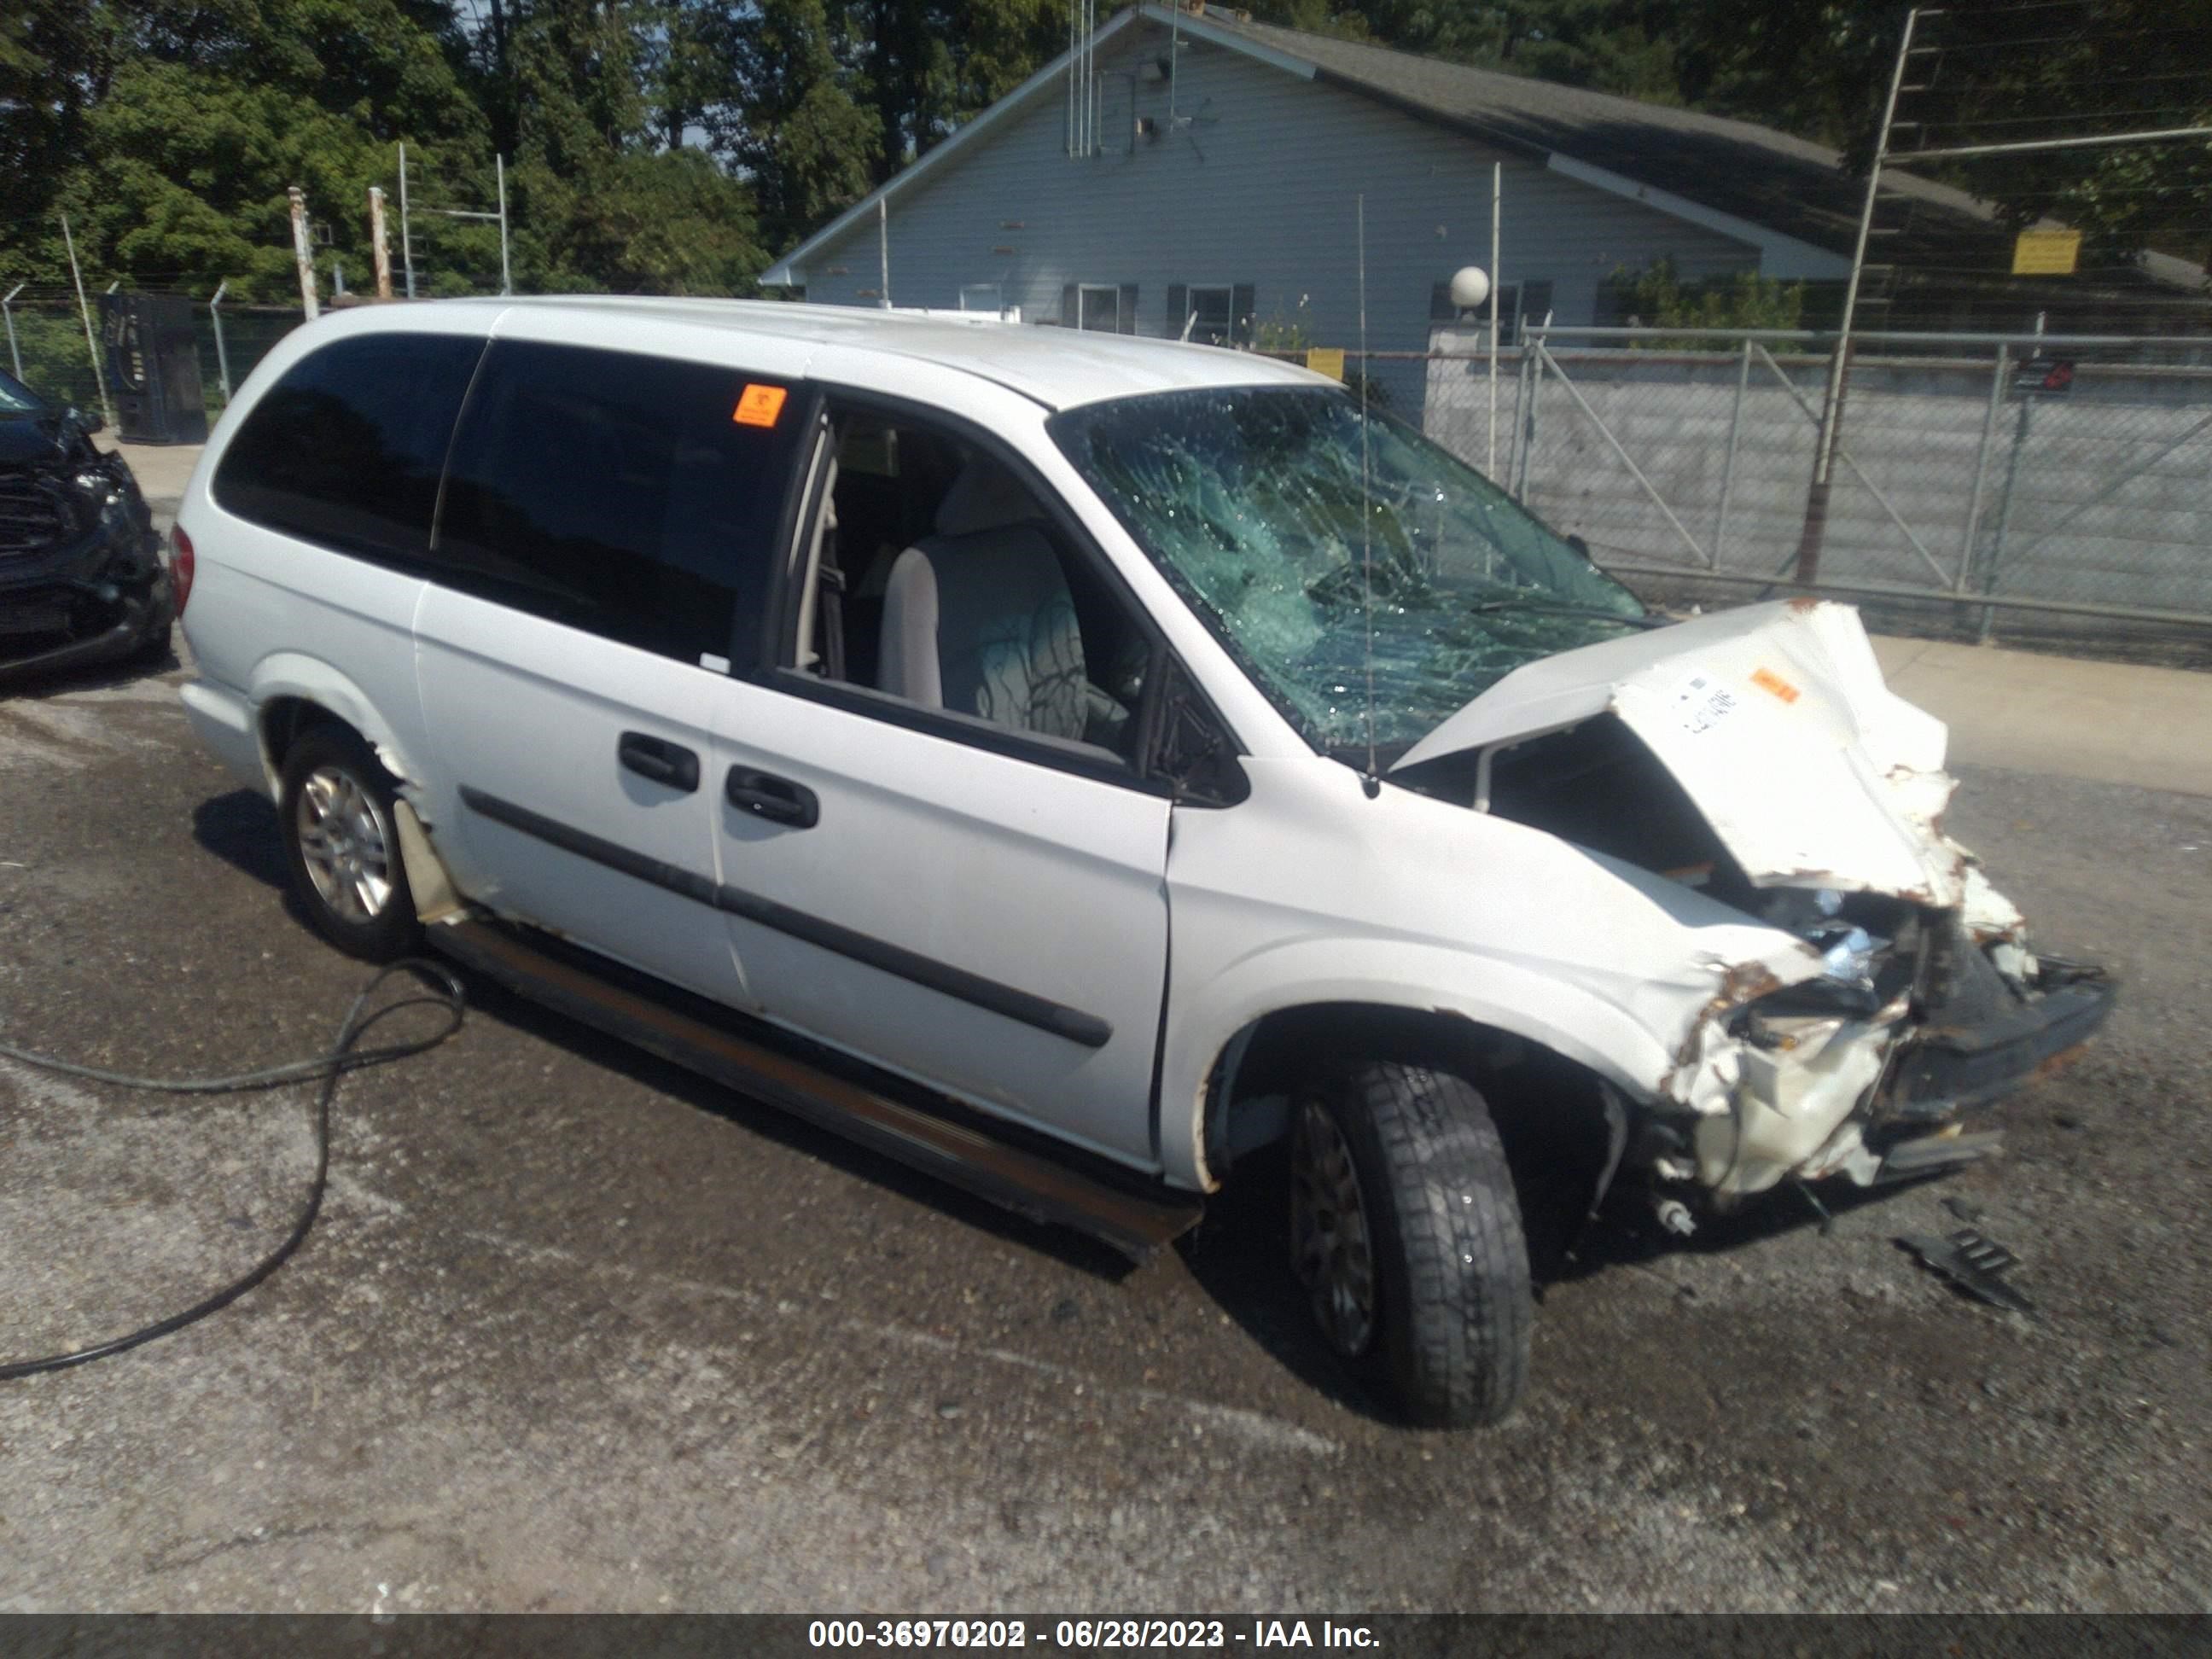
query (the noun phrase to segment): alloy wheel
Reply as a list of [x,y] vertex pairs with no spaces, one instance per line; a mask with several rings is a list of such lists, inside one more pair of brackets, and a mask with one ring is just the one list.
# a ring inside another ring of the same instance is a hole
[[304,865],[319,896],[335,915],[353,924],[373,921],[383,913],[393,893],[390,864],[392,836],[382,805],[352,775],[337,766],[325,766],[309,774],[298,793],[295,829]]

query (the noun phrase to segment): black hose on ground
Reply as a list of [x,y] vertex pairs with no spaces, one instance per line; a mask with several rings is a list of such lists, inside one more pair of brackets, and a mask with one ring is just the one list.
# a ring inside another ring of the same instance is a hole
[[[172,1079],[147,1079],[82,1066],[0,1042],[0,1056],[58,1075],[119,1087],[172,1094],[207,1095],[252,1091],[322,1079],[313,1109],[316,1153],[314,1171],[307,1195],[285,1238],[246,1273],[191,1306],[112,1340],[62,1353],[0,1364],[0,1382],[58,1370],[116,1355],[167,1335],[229,1306],[269,1278],[297,1250],[314,1224],[327,1187],[332,1108],[340,1080],[346,1073],[423,1054],[457,1033],[465,1019],[465,999],[460,982],[447,967],[410,957],[381,968],[355,997],[329,1052],[317,1058],[220,1078]],[[380,1020],[418,1005],[440,1007],[446,1016],[439,1029],[425,1037],[374,1048],[356,1049],[356,1045]],[[430,983],[430,990],[367,1012],[371,999],[388,977],[410,969]]]

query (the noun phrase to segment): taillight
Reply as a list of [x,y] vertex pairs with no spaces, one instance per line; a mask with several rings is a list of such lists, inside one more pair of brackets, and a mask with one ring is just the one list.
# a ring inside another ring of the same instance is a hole
[[176,616],[182,617],[191,590],[196,572],[196,556],[191,538],[180,526],[172,526],[170,573]]

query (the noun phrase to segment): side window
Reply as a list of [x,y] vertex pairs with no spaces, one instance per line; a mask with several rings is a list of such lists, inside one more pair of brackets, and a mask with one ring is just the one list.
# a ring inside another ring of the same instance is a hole
[[1137,284],[1066,283],[1062,291],[1061,325],[1086,331],[1134,333],[1136,330]]
[[1170,665],[1161,696],[1160,736],[1153,754],[1154,770],[1170,783],[1180,799],[1196,805],[1218,806],[1238,804],[1249,793],[1247,777],[1238,763],[1237,748],[1211,710],[1205,706],[1184,668],[1178,663]]
[[262,526],[382,562],[419,569],[427,554],[440,477],[455,421],[484,342],[471,337],[379,332],[336,342],[304,357],[257,402],[225,452],[213,482],[214,498],[225,509]]
[[1251,284],[1177,283],[1168,286],[1167,330],[1169,337],[1219,346],[1246,346],[1252,343],[1255,330],[1255,288]]
[[729,657],[740,673],[756,666],[757,625],[769,591],[775,537],[804,422],[787,386],[723,368],[565,345],[498,340],[491,347],[460,425],[435,549],[436,580],[633,646],[692,663]]
[[811,675],[867,689],[913,707],[966,717],[1012,732],[1108,751],[1126,762],[1137,756],[1151,640],[1120,587],[1076,546],[1060,522],[1011,465],[956,432],[864,408],[842,408],[831,399],[837,462],[813,585],[820,602],[803,609],[798,659]]

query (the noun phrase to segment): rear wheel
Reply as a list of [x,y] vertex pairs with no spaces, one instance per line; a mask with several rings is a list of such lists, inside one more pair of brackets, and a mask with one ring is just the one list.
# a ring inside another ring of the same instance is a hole
[[1502,1146],[1480,1093],[1462,1079],[1431,1068],[1364,1060],[1296,1098],[1290,1147],[1291,1261],[1325,1342],[1382,1389],[1413,1422],[1447,1427],[1493,1422],[1508,1414],[1525,1388],[1534,1309],[1526,1240]]
[[414,950],[419,933],[396,833],[397,785],[360,737],[345,726],[325,723],[302,733],[285,757],[280,807],[283,840],[295,891],[320,933],[347,953],[376,963],[394,960]]

